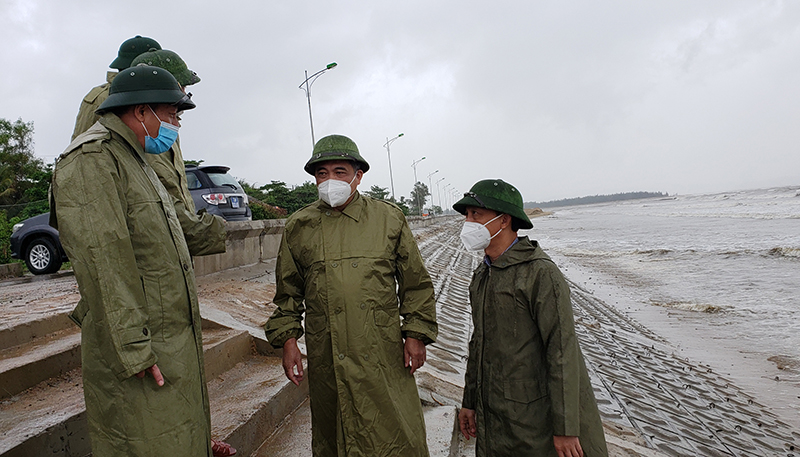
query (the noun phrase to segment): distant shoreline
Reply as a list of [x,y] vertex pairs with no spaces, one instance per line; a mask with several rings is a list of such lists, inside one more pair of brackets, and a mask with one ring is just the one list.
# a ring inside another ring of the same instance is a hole
[[627,192],[617,194],[588,196],[541,202],[524,202],[524,209],[549,208],[582,205],[630,200],[656,198],[662,198],[670,197],[669,193],[655,192]]
[[538,208],[528,208],[524,209],[524,210],[526,214],[530,218],[536,218],[551,215],[554,213],[551,211],[545,211],[540,208],[536,207]]

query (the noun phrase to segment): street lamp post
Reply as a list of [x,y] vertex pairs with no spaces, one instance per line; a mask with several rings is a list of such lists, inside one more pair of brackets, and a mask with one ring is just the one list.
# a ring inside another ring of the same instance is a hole
[[310,124],[311,128],[312,142],[312,149],[315,143],[313,123],[311,105],[310,96],[311,98],[310,90],[311,86],[318,77],[328,70],[335,68],[338,64],[336,62],[332,62],[323,69],[309,76],[307,70],[305,72],[306,77],[299,87],[299,88],[304,90],[306,93],[308,103]]
[[[416,166],[416,165],[427,157],[424,157],[424,156],[420,159],[416,160],[412,162],[412,167],[414,171],[414,189],[416,190],[417,177]],[[419,197],[419,192],[416,192],[416,198],[418,206],[418,216],[422,216],[422,210]]]
[[391,186],[392,196],[393,202],[395,199],[395,194],[393,182],[392,167],[391,163],[390,148],[390,144],[405,134],[401,133],[395,137],[390,140],[387,136],[387,142],[384,145],[387,151],[390,175],[390,180]]
[[439,170],[435,170],[435,171],[427,175],[427,176],[429,180],[429,188],[431,193],[432,199],[432,206],[433,204],[433,196],[432,191],[431,176],[439,172]]
[[451,185],[452,184],[448,183],[444,185],[445,195],[445,206],[443,207],[443,211],[446,215],[447,211],[447,207],[448,209],[450,205],[449,203],[450,199],[448,194],[450,191]]
[[439,206],[441,207],[441,194],[439,190],[439,183],[445,179],[444,176],[436,181],[437,189],[437,194],[439,202]]

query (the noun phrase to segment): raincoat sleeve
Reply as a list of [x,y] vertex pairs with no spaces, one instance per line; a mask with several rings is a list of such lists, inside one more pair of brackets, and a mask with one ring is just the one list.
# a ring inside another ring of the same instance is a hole
[[289,227],[287,227],[282,238],[276,262],[276,294],[273,301],[277,307],[265,325],[266,336],[271,345],[276,348],[282,348],[286,341],[291,338],[300,338],[303,334],[302,319],[305,311],[304,298],[304,277],[294,259],[287,240]]
[[477,353],[477,341],[476,332],[473,331],[473,333],[469,343],[469,348],[466,371],[465,374],[465,383],[462,401],[462,407],[469,409],[476,409],[477,401],[477,372],[478,368]]
[[396,262],[398,289],[398,294],[400,302],[400,315],[404,318],[401,329],[404,336],[418,339],[427,344],[435,342],[438,334],[438,325],[436,319],[436,307],[433,286],[412,233],[407,223],[403,217],[400,238],[398,242]]
[[100,116],[95,114],[95,110],[99,108],[100,104],[108,97],[110,87],[110,83],[107,83],[93,88],[83,99],[79,108],[71,140],[75,140],[78,136],[86,131],[98,120]]
[[[194,256],[210,255],[225,252],[227,233],[223,218],[207,213],[204,209],[195,215],[195,207],[190,194],[186,185],[185,171],[177,167],[183,167],[183,159],[180,146],[176,143],[168,153],[156,155],[149,154],[145,157],[172,199],[174,208],[183,232],[190,254]],[[169,154],[174,156],[173,162],[165,158]]]
[[99,141],[83,145],[83,152],[76,152],[63,159],[67,163],[62,167],[58,167],[53,178],[54,207],[61,239],[71,261],[80,286],[81,297],[92,317],[92,324],[106,343],[101,349],[103,357],[120,381],[156,364],[157,358],[151,347],[146,300],[126,222],[127,205],[116,166],[110,154],[103,154]]
[[549,261],[544,261],[544,267],[536,270],[532,301],[534,315],[538,324],[545,350],[549,391],[551,402],[554,436],[578,436],[580,432],[580,355],[577,338],[575,332],[569,288],[557,267]]
[[201,256],[226,252],[226,243],[227,233],[225,224],[223,218],[207,213],[205,209],[201,209],[197,214],[193,214],[185,205],[183,201],[175,197],[171,192],[174,208],[182,229],[190,254],[194,256]]

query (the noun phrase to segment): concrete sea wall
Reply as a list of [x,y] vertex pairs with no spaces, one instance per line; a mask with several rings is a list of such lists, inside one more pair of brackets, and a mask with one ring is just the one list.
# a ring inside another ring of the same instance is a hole
[[[258,263],[276,257],[284,229],[286,219],[272,219],[268,220],[226,222],[227,231],[226,252],[221,254],[195,257],[194,262],[195,275],[201,276],[231,268]],[[407,219],[412,229],[426,227],[435,222],[462,216],[418,217],[412,216]]]

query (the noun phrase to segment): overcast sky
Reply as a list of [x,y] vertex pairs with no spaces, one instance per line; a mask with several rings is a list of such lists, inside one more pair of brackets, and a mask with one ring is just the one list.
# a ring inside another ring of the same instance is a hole
[[36,155],[50,161],[68,145],[81,97],[103,81],[122,41],[138,34],[154,38],[166,49],[176,51],[203,80],[190,88],[198,108],[185,114],[180,135],[185,158],[230,166],[232,175],[259,185],[278,179],[294,186],[312,178],[301,169],[313,149],[305,93],[298,88],[306,76],[335,61],[339,66],[321,76],[311,88],[316,139],[334,132],[352,137],[371,166],[361,186],[390,186],[386,141],[402,131],[405,135],[390,146],[396,196],[407,196],[414,182],[412,161],[426,157],[416,168],[419,181],[438,180],[462,193],[479,179],[500,178],[518,186],[527,202],[640,190],[687,194],[800,184],[800,2],[747,0],[557,1],[321,1],[205,0],[183,1],[0,0],[0,118],[34,122]]

